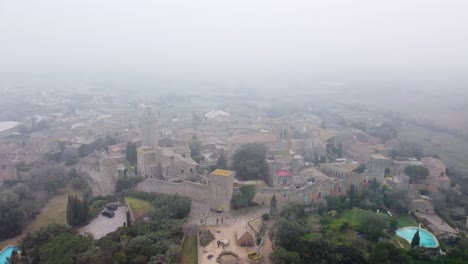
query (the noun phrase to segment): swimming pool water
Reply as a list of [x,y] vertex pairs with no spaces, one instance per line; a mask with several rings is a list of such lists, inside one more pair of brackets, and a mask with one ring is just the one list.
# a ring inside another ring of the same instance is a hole
[[[429,232],[421,228],[419,230],[420,242],[420,246],[430,248],[438,247],[439,245],[437,240],[434,235],[433,235]],[[406,228],[398,229],[396,232],[397,235],[403,238],[409,242],[410,244],[419,227],[404,227]]]
[[5,248],[0,253],[0,264],[5,264],[8,258],[10,257],[13,250],[17,250],[18,252],[18,248],[13,246],[8,246]]

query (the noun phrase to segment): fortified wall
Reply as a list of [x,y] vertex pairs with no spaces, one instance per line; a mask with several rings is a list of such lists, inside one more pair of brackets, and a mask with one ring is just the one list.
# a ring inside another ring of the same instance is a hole
[[[277,207],[282,208],[288,204],[292,203],[301,204],[308,204],[316,202],[329,195],[346,195],[349,191],[351,184],[355,185],[359,189],[367,184],[363,178],[357,174],[345,179],[336,180],[332,178],[328,178],[322,181],[313,183],[297,189],[291,188],[269,188],[256,186],[256,194],[253,201],[261,205],[269,205],[273,195],[275,195],[277,202]],[[190,198],[194,201],[210,204],[210,207],[213,207],[212,203],[215,199],[217,203],[225,211],[229,210],[226,204],[230,202],[233,194],[239,192],[239,186],[235,187],[231,184],[232,192],[227,191],[223,185],[222,199],[219,191],[212,186],[186,181],[179,183],[175,183],[154,179],[146,179],[138,184],[136,187],[137,190],[145,192],[151,192],[167,194],[175,194]]]
[[201,202],[207,202],[209,194],[209,189],[208,185],[205,185],[188,181],[184,181],[180,183],[176,183],[150,178],[141,182],[136,186],[136,190],[144,192],[150,192],[166,194],[173,195],[177,194],[178,195],[190,198],[194,201]]

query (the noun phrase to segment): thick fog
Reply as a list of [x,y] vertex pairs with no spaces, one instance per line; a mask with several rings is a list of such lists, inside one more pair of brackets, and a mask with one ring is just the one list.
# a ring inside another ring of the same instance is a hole
[[22,82],[61,81],[83,83],[113,83],[126,86],[138,85],[183,87],[187,88],[226,87],[285,88],[312,89],[317,86],[356,85],[375,88],[395,85],[408,86],[421,85],[428,88],[460,88],[467,84],[468,60],[468,1],[399,0],[387,1],[363,0],[359,1],[315,0],[301,1],[247,0],[225,1],[220,0],[164,1],[83,0],[75,1],[52,0],[32,1],[1,0],[0,5],[0,76],[3,82],[14,83]]

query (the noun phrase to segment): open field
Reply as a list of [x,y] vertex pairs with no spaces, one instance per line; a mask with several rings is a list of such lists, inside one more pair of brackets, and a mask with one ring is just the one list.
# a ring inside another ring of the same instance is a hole
[[198,262],[198,251],[197,236],[194,235],[186,237],[182,246],[180,264],[197,264]]
[[39,230],[42,228],[52,224],[66,224],[66,208],[69,194],[77,195],[77,196],[81,197],[81,192],[68,188],[59,191],[56,195],[50,198],[45,206],[41,209],[39,214],[36,217],[25,229],[22,234],[15,238],[8,240],[0,242],[0,249],[9,244],[17,244],[21,238],[29,232],[34,232]]
[[468,172],[468,161],[466,158],[468,155],[468,142],[451,135],[445,133],[432,131],[419,126],[407,125],[398,129],[398,137],[400,140],[412,142],[416,143],[422,146],[425,154],[438,154],[445,163],[450,167],[454,167],[465,172]]
[[134,217],[136,221],[143,218],[144,217],[151,213],[154,209],[152,205],[149,202],[145,201],[135,198],[131,197],[127,198],[128,203],[132,211]]

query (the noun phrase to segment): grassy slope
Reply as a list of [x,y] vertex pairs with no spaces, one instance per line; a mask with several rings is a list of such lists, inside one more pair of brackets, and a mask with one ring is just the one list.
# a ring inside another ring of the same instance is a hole
[[[354,228],[358,227],[369,215],[377,214],[373,212],[364,210],[357,208],[353,208],[352,210],[348,210],[344,212],[342,218],[343,218]],[[381,214],[379,214],[380,216],[385,217],[385,215]]]
[[51,224],[66,224],[66,209],[68,194],[74,194],[80,197],[83,195],[78,191],[70,189],[64,189],[51,198],[49,200],[45,206],[40,210],[40,212],[32,222],[25,229],[21,235],[15,238],[8,240],[0,242],[0,249],[9,244],[17,244],[20,239],[29,232],[39,231],[38,230]]
[[195,236],[188,236],[184,241],[183,245],[182,246],[180,264],[197,264],[198,262],[198,252],[197,237]]

